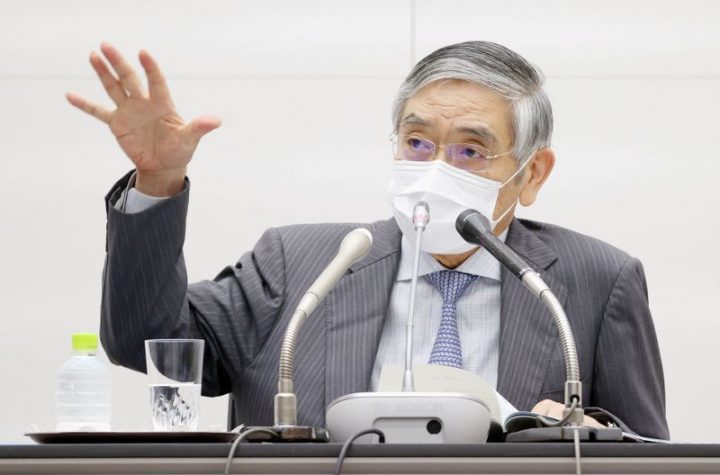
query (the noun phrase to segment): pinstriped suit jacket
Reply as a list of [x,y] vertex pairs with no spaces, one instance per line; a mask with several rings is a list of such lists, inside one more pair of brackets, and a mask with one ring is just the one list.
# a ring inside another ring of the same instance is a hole
[[[194,336],[206,340],[203,394],[218,395],[232,391],[240,421],[252,425],[271,425],[280,345],[285,328],[301,296],[335,254],[341,238],[357,224],[299,225],[267,230],[255,247],[212,280],[188,285],[182,252],[189,190],[137,214],[125,215],[112,207],[127,183],[127,176],[108,193],[107,259],[104,271],[101,338],[108,355],[116,363],[145,372],[143,339]],[[663,373],[655,332],[648,307],[645,280],[640,262],[623,252],[597,240],[555,226],[514,219],[506,243],[538,269],[565,308],[577,340],[585,406],[599,406],[615,414],[641,435],[668,438],[665,410]],[[323,425],[325,407],[340,395],[367,390],[399,260],[401,234],[393,219],[365,225],[375,238],[369,255],[355,264],[303,327],[296,352],[295,381],[300,424]],[[547,398],[562,401],[565,372],[557,331],[548,312],[512,275],[502,272],[500,360],[497,390],[519,409],[528,411],[537,401]]]

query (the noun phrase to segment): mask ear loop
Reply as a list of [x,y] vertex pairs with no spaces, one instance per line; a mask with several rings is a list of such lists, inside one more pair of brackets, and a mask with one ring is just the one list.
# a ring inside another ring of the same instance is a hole
[[[508,213],[516,206],[519,201],[519,195],[504,212],[496,219],[491,220],[492,232],[494,232],[494,229],[501,220],[505,218]],[[500,186],[498,191],[511,181],[521,172],[524,170],[527,165],[531,160],[534,154],[523,161],[520,167],[504,182]]]
[[531,160],[533,158],[534,154],[532,154],[526,159],[522,162],[520,167],[505,181],[501,184],[499,188],[502,188],[515,178],[524,170],[527,165]]
[[516,199],[496,220],[492,220],[491,224],[493,233],[495,228],[500,221],[505,218],[508,213],[513,209],[519,201],[519,198],[516,198]]

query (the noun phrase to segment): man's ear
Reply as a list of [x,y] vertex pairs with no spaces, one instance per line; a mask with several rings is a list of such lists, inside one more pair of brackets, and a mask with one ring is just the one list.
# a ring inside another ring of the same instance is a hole
[[526,183],[519,196],[519,201],[521,205],[526,206],[532,205],[536,199],[538,192],[549,176],[555,164],[555,156],[553,151],[549,148],[545,148],[536,152],[527,167],[526,174]]

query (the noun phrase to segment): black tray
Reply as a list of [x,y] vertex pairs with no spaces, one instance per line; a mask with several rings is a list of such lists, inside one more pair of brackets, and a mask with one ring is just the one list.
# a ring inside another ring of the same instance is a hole
[[59,444],[86,443],[90,444],[105,443],[211,443],[230,443],[239,435],[234,432],[127,432],[107,431],[109,432],[37,432],[24,434],[39,444]]

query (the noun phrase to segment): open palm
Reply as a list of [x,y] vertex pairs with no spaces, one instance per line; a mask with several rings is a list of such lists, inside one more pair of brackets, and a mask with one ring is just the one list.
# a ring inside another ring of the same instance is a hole
[[209,116],[199,117],[186,124],[176,111],[164,77],[152,56],[144,50],[139,53],[139,58],[147,76],[148,88],[147,94],[133,69],[113,46],[103,42],[101,50],[115,74],[110,69],[101,56],[93,52],[90,56],[90,61],[109,96],[117,107],[113,112],[73,94],[68,94],[67,99],[74,106],[108,124],[122,149],[135,165],[139,179],[144,179],[146,183],[155,180],[156,184],[181,183],[187,167],[202,136],[220,126],[220,118]]

